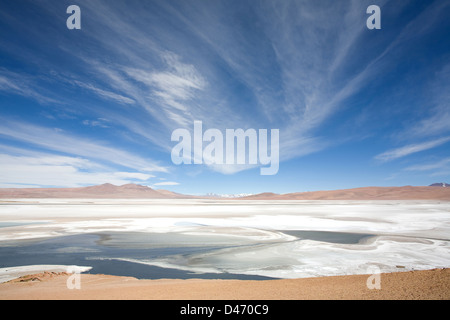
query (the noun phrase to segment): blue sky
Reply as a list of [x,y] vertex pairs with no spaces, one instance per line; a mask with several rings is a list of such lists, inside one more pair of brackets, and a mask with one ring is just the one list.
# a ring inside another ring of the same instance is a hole
[[[135,183],[191,194],[228,193],[289,192],[373,186],[425,185],[450,179],[450,1],[276,0],[166,0],[12,1],[0,0],[0,187],[76,187],[110,182],[117,185]],[[171,133],[179,127],[192,131],[194,120],[202,121],[205,128],[230,129],[280,129],[280,166],[277,175],[261,176],[258,166],[173,165]],[[381,30],[368,30],[366,8],[373,3],[381,8]],[[66,29],[67,7],[74,4],[81,8],[81,30]]]

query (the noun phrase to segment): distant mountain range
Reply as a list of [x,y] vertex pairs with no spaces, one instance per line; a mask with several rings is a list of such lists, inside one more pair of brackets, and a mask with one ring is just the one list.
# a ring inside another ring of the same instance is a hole
[[429,186],[436,187],[450,187],[450,184],[446,183],[434,183]]
[[392,187],[366,187],[350,189],[323,191],[303,192],[278,195],[271,193],[263,193],[243,198],[243,199],[254,200],[260,199],[261,200],[450,200],[450,187],[443,187],[441,183],[440,186],[414,186]]
[[108,198],[141,199],[165,199],[188,198],[190,197],[165,190],[155,190],[149,187],[135,184],[129,184],[118,186],[107,183],[105,184],[87,187],[71,188],[14,188],[0,189],[0,198],[84,198]]
[[129,184],[117,186],[108,183],[102,185],[74,188],[6,188],[0,189],[0,199],[35,198],[79,198],[102,199],[190,199],[194,198],[258,200],[450,200],[450,185],[443,183],[435,183],[429,186],[378,187],[367,187],[350,189],[306,192],[289,193],[287,194],[264,193],[246,196],[245,195],[224,197],[220,195],[210,194],[206,196],[197,196],[185,195],[166,190],[155,190],[149,187],[135,184]]

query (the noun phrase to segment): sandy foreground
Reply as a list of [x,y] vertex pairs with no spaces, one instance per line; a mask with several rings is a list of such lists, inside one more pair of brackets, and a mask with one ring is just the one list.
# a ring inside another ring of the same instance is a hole
[[39,274],[25,276],[0,285],[0,300],[7,300],[54,300],[75,300],[79,299],[90,300],[134,300],[138,299],[159,300],[293,300],[316,299],[337,300],[341,299],[356,300],[372,299],[377,300],[416,299],[421,300],[431,299],[436,300],[450,300],[450,269],[432,269],[434,270],[387,273],[379,274],[381,289],[370,289],[366,286],[369,275],[340,276],[297,279],[258,281],[226,280],[202,280],[198,279],[184,280],[169,279],[157,280],[139,280],[135,278],[103,275],[80,274],[80,289],[68,289],[67,281],[71,279],[69,274],[47,272]]

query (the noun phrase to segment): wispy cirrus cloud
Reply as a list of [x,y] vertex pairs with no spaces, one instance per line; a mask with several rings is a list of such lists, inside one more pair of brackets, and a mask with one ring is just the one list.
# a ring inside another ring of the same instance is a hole
[[423,171],[440,170],[448,168],[450,168],[450,158],[446,158],[439,161],[432,163],[422,164],[410,166],[406,168],[405,169],[405,170],[410,171]]
[[14,94],[25,97],[30,98],[36,101],[41,104],[61,104],[60,100],[50,97],[50,92],[42,87],[38,83],[40,79],[35,79],[35,77],[26,74],[22,74],[5,70],[4,68],[0,68],[0,91],[10,94]]
[[[380,71],[379,65],[368,60],[354,66],[355,72],[349,74],[345,67],[353,62],[352,51],[358,46],[363,29],[354,26],[365,26],[364,5],[357,1],[351,1],[342,5],[331,1],[328,6],[320,6],[314,2],[285,1],[281,3],[263,1],[257,9],[244,5],[242,12],[222,1],[207,3],[194,1],[190,3],[158,1],[154,4],[162,15],[171,18],[171,26],[152,24],[153,33],[143,32],[141,19],[146,11],[155,19],[148,5],[140,4],[133,13],[135,20],[123,15],[124,8],[122,3],[86,2],[83,7],[100,27],[85,35],[97,41],[97,51],[109,53],[107,58],[86,56],[65,43],[61,46],[69,55],[73,55],[82,62],[81,69],[90,71],[85,78],[78,75],[72,83],[91,92],[100,98],[141,109],[140,119],[122,114],[120,109],[112,108],[97,116],[116,120],[120,125],[166,150],[171,131],[178,126],[189,127],[194,120],[201,120],[211,128],[275,128],[281,130],[281,159],[285,160],[321,150],[330,143],[315,135],[327,119],[345,108],[343,101],[357,92]],[[249,14],[254,22],[246,27],[230,23],[233,17],[238,20],[243,13]],[[242,101],[242,95],[250,97]],[[110,38],[112,30],[116,36]],[[202,46],[202,51],[194,50]]]
[[187,120],[191,115],[189,105],[190,100],[194,99],[198,90],[204,90],[207,85],[207,81],[202,76],[193,65],[188,64],[181,62],[179,56],[171,52],[164,52],[161,56],[167,65],[167,69],[162,71],[147,71],[140,69],[124,67],[125,73],[133,80],[141,84],[144,84],[151,93],[150,98],[152,102],[156,101],[168,118],[174,120],[180,125],[188,125]]
[[33,187],[37,186],[66,187],[77,187],[89,185],[103,184],[107,182],[118,185],[130,183],[140,183],[148,180],[154,176],[144,173],[113,171],[83,158],[79,158],[47,154],[39,156],[14,156],[0,153],[0,166],[2,170],[0,177],[0,187]]
[[111,127],[107,124],[109,121],[109,120],[103,118],[99,118],[95,120],[92,120],[86,119],[82,121],[83,124],[87,126],[96,127],[107,128]]
[[116,171],[113,167],[88,158],[77,156],[71,156],[56,154],[52,152],[36,151],[28,148],[14,147],[0,143],[0,166],[2,169],[0,176],[0,187],[10,188],[13,187],[34,187],[38,186],[57,187],[77,187],[89,185],[102,184],[107,182],[118,185],[130,183],[144,183],[154,178],[153,174],[137,172]]
[[180,184],[177,182],[167,181],[165,182],[161,182],[153,184],[153,186],[175,186]]
[[119,103],[120,104],[134,104],[135,102],[134,100],[122,95],[109,91],[108,91],[98,88],[91,84],[75,80],[73,83],[82,88],[88,89],[89,90],[93,92],[102,98]]
[[450,137],[445,137],[434,140],[420,143],[412,144],[402,147],[390,150],[389,150],[374,157],[376,158],[374,159],[384,162],[395,160],[412,154],[420,152],[437,147],[446,143],[450,141]]
[[0,126],[0,135],[22,142],[24,142],[42,148],[56,152],[60,152],[83,157],[90,159],[94,159],[144,172],[168,172],[167,168],[156,163],[150,160],[118,148],[109,146],[105,143],[91,140],[57,130],[25,123],[9,121],[7,125]]
[[447,134],[450,130],[450,80],[450,64],[445,64],[440,70],[436,71],[433,78],[430,82],[427,89],[431,93],[430,98],[427,102],[428,109],[424,110],[425,116],[411,124],[399,135],[402,137],[426,137]]

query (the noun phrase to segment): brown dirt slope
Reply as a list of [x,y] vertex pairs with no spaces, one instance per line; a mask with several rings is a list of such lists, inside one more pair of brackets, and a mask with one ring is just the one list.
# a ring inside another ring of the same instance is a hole
[[70,275],[47,273],[20,278],[0,285],[0,300],[47,299],[108,299],[189,300],[288,300],[317,299],[338,300],[342,299],[351,300],[363,300],[367,299],[382,300],[395,300],[399,299],[422,300],[431,299],[450,300],[450,269],[437,269],[433,270],[390,273],[380,275],[380,289],[368,289],[366,285],[369,275],[360,275],[282,280],[251,281],[235,280],[201,280],[197,279],[187,280],[139,280],[132,278],[101,275],[81,274],[81,289],[75,289],[69,290],[66,285]]
[[240,199],[253,200],[326,200],[450,200],[450,187],[413,186],[406,186],[402,187],[367,187],[351,189],[336,190],[293,193],[279,195],[266,193],[245,197]]

